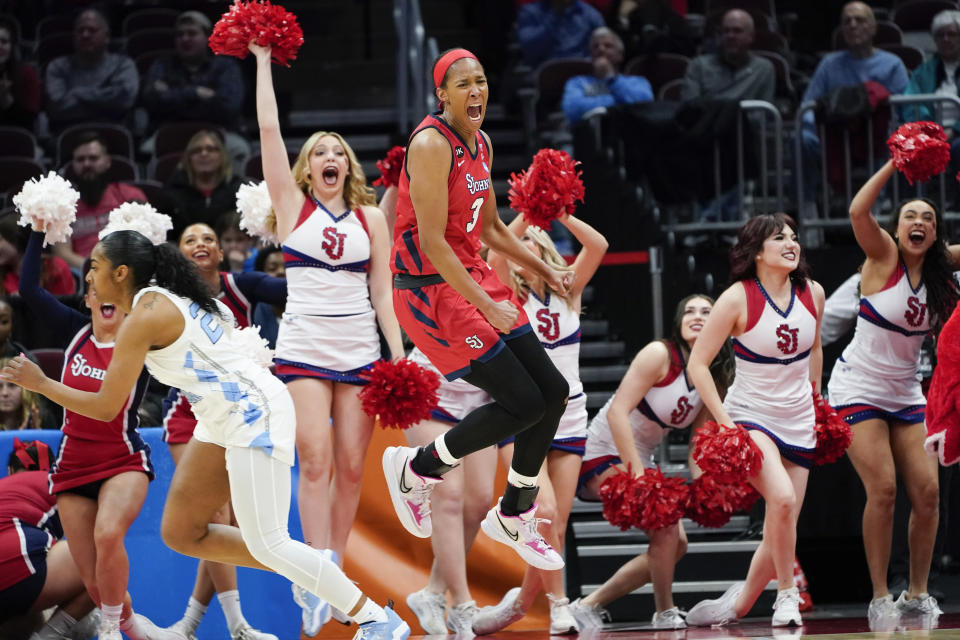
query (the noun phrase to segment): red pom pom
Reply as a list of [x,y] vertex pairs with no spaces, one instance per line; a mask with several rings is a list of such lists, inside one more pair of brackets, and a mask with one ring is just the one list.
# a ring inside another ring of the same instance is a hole
[[633,526],[647,531],[659,529],[675,524],[682,518],[684,509],[688,500],[689,491],[682,478],[665,477],[659,469],[645,469],[642,476],[635,476],[628,468],[627,472],[617,472],[602,483],[600,493],[603,503],[603,514],[605,519],[624,530]]
[[941,125],[931,122],[922,121],[907,123],[901,126],[890,137],[887,142],[892,158],[894,166],[903,173],[911,185],[918,181],[924,182],[941,173],[945,170],[949,162],[950,146]]
[[814,464],[821,465],[834,462],[843,455],[852,442],[852,429],[823,398],[820,394],[814,391],[813,395],[816,418],[815,428],[817,439],[816,449],[814,455]]
[[381,177],[373,181],[372,185],[382,185],[385,187],[398,186],[402,167],[405,156],[405,147],[399,146],[395,146],[388,151],[385,158],[376,162],[377,169],[381,172]]
[[695,440],[694,459],[698,466],[706,473],[712,474],[718,482],[730,484],[742,481],[758,472],[762,463],[763,453],[749,435],[746,429],[739,425],[732,428],[722,427],[714,421],[709,421],[699,429]]
[[607,521],[625,531],[633,527],[638,519],[636,513],[639,508],[638,487],[637,479],[628,465],[627,472],[619,470],[602,482],[599,493],[603,504],[602,515]]
[[244,2],[236,0],[228,11],[218,20],[208,41],[211,49],[216,55],[227,55],[244,59],[249,52],[248,44],[252,41],[261,46],[271,47],[271,57],[274,62],[287,66],[291,60],[295,59],[298,51],[303,42],[303,32],[294,15],[280,6],[271,4],[269,0]]
[[401,359],[395,362],[381,360],[375,363],[370,374],[370,381],[359,394],[363,411],[369,416],[379,416],[380,426],[405,429],[429,417],[431,412],[438,404],[437,390],[440,384],[439,375],[407,359]]
[[750,508],[754,502],[759,496],[752,486],[744,482],[729,484],[720,483],[708,472],[693,481],[689,486],[690,493],[685,512],[686,516],[702,526],[716,528],[724,526],[730,519],[733,514]]
[[509,197],[510,206],[516,211],[523,214],[530,225],[550,230],[552,221],[565,215],[574,213],[577,201],[583,202],[584,194],[584,186],[581,178],[582,172],[576,168],[578,164],[566,152],[553,149],[541,149],[535,155],[529,168],[517,174],[512,173],[508,182],[510,186]]
[[667,477],[658,468],[645,470],[643,475],[639,478],[640,490],[646,494],[641,503],[636,524],[641,529],[647,531],[664,528],[677,523],[682,518],[689,496],[689,489],[684,480],[678,477]]

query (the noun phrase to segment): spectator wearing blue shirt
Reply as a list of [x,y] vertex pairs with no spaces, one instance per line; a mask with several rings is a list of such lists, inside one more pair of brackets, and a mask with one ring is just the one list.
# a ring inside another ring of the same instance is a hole
[[562,109],[569,123],[577,122],[588,112],[599,107],[603,107],[649,101],[654,98],[651,86],[647,79],[641,76],[624,75],[618,72],[624,56],[624,45],[620,37],[608,27],[599,27],[593,31],[590,41],[590,50],[593,66],[593,74],[573,77],[566,81],[562,102]]
[[[892,94],[903,94],[908,84],[908,72],[898,56],[874,47],[873,40],[876,33],[876,22],[872,9],[863,2],[856,1],[845,4],[841,16],[841,30],[847,49],[828,54],[819,63],[803,96],[803,102],[814,101],[840,87],[863,84],[868,81],[876,82],[883,86]],[[813,200],[819,178],[820,141],[817,134],[813,111],[808,111],[804,116],[802,135],[803,141],[804,176],[804,200]]]
[[521,6],[518,10],[516,36],[524,63],[534,69],[547,60],[566,57],[587,57],[590,53],[590,38],[595,29],[605,24],[601,13],[581,0],[541,0]]

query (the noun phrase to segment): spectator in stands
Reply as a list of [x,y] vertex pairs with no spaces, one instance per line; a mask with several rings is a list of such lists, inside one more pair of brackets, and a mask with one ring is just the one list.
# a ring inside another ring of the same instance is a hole
[[[279,323],[283,315],[285,304],[271,304],[264,302],[260,302],[255,306],[253,319],[254,325],[258,326],[260,335],[267,340],[270,348],[275,349],[279,327]],[[263,272],[272,277],[285,278],[285,266],[282,249],[276,245],[259,248],[254,264],[254,270]]]
[[[18,293],[22,257],[26,246],[28,234],[23,228],[18,226],[13,215],[0,220],[0,280],[7,295]],[[76,282],[66,261],[47,252],[44,257],[41,280],[43,287],[55,296],[72,295],[76,289]]]
[[[48,471],[54,463],[54,456],[49,446],[39,441],[21,442],[15,440],[14,449],[7,461],[8,476],[0,479],[0,592],[0,637],[7,639],[29,637],[33,640],[75,638],[79,640],[92,637],[96,632],[99,616],[82,580],[64,536],[54,497],[48,491]],[[44,622],[44,610],[54,608],[51,616]]]
[[[912,72],[904,94],[932,94],[958,96],[958,71],[960,71],[960,10],[944,10],[935,15],[931,24],[931,31],[936,47],[936,52]],[[940,102],[940,115],[937,119],[934,104],[926,103],[905,106],[903,110],[904,119],[908,121],[937,121],[943,126],[951,146],[951,166],[947,173],[954,176],[960,166],[960,138],[957,134],[960,111],[956,105],[950,102]],[[947,180],[948,189],[955,192],[957,185],[951,180]],[[955,199],[957,193],[950,193]]]
[[[210,19],[198,11],[191,10],[180,13],[175,25],[174,54],[155,60],[146,74],[143,90],[143,102],[150,115],[153,126],[173,121],[200,120],[218,124],[226,130],[226,145],[232,158],[236,158],[236,166],[240,167],[250,152],[250,145],[239,132],[241,128],[241,114],[244,98],[244,80],[239,65],[230,57],[213,55],[208,46],[208,40],[212,27]],[[152,140],[144,147],[148,153],[153,151]]]
[[[41,406],[37,395],[10,382],[0,380],[0,429],[5,431],[43,428]],[[0,366],[6,366],[12,356],[0,357]]]
[[220,248],[223,253],[223,260],[220,270],[234,272],[243,272],[252,270],[257,253],[253,239],[239,227],[240,215],[237,211],[230,211],[220,215],[213,227],[220,241]]
[[16,21],[6,16],[0,16],[0,125],[23,127],[32,130],[41,103],[42,91],[38,73],[34,67],[20,61],[20,39]]
[[139,79],[136,67],[128,56],[107,52],[110,30],[106,17],[97,9],[87,8],[80,13],[74,23],[74,54],[56,58],[48,65],[45,76],[46,108],[52,130],[60,130],[70,125],[86,121],[120,121],[126,117],[138,95]]
[[593,31],[590,41],[590,49],[593,66],[593,75],[574,76],[566,81],[562,103],[563,112],[570,123],[578,122],[586,113],[599,107],[603,107],[649,101],[653,100],[653,92],[650,84],[645,77],[621,74],[620,69],[624,54],[624,46],[620,37],[608,27],[599,27]]
[[170,178],[164,191],[166,206],[161,207],[172,216],[173,224],[172,237],[177,237],[190,224],[203,223],[213,228],[221,215],[236,210],[236,194],[241,182],[241,177],[234,175],[230,158],[220,134],[212,130],[200,130],[190,139],[176,171]]
[[675,10],[667,0],[614,0],[610,9],[610,22],[612,27],[625,41],[627,58],[643,55],[667,52],[691,56],[696,52],[696,39],[689,25]]
[[[736,101],[748,99],[773,101],[776,80],[773,65],[769,60],[753,54],[750,50],[754,37],[754,21],[750,14],[740,9],[731,9],[725,13],[722,19],[719,46],[717,52],[700,55],[692,60],[685,74],[681,94],[684,101],[697,98]],[[740,219],[739,187],[733,187],[713,200],[699,212],[698,217],[704,221]],[[694,244],[708,238],[705,236],[690,236],[687,241]]]
[[121,204],[132,201],[147,202],[147,198],[141,190],[131,185],[110,181],[108,174],[112,162],[104,140],[95,132],[91,131],[78,136],[71,152],[71,161],[64,174],[80,193],[73,230],[70,240],[55,246],[55,252],[73,268],[79,269],[98,240],[98,232],[106,226],[109,212]]
[[[814,101],[841,87],[861,84],[870,81],[880,84],[892,94],[902,94],[907,87],[908,79],[907,71],[901,59],[894,54],[875,48],[873,42],[876,31],[876,22],[872,9],[866,3],[856,1],[845,4],[841,16],[841,29],[846,48],[826,55],[819,63],[803,96],[803,102]],[[818,185],[820,170],[820,144],[812,110],[804,114],[802,135],[803,155],[804,200],[812,203]],[[804,216],[810,216],[810,212],[800,212]]]
[[9,301],[5,298],[0,298],[0,357],[12,358],[22,353],[27,354],[29,349],[12,338],[13,330],[13,318],[14,314],[13,309]]
[[590,38],[595,29],[604,25],[604,19],[600,12],[581,0],[541,0],[521,6],[518,10],[517,17],[516,36],[524,63],[534,69],[547,60],[566,57],[587,57],[590,53]]
[[775,72],[771,62],[752,53],[750,49],[754,36],[754,22],[749,13],[740,9],[731,9],[724,14],[721,25],[721,36],[719,50],[715,53],[700,55],[692,60],[685,73],[682,96],[685,100],[699,97],[734,100],[754,99],[772,101],[775,88]]

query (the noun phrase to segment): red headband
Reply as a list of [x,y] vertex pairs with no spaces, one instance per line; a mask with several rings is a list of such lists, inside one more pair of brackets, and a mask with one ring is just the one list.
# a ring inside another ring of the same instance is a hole
[[477,60],[476,56],[471,52],[465,49],[460,48],[449,51],[440,58],[435,65],[433,71],[433,78],[436,87],[440,87],[444,77],[452,64],[460,59],[469,58]]

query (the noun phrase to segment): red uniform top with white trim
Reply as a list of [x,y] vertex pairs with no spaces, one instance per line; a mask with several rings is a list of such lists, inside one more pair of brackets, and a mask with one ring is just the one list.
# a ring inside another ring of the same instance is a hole
[[[448,218],[444,236],[451,249],[466,268],[487,268],[479,256],[481,230],[480,211],[485,200],[491,194],[489,160],[489,150],[484,137],[479,131],[475,135],[475,153],[471,152],[466,142],[437,115],[429,115],[421,122],[411,135],[411,139],[425,129],[434,128],[447,139],[451,149],[451,162],[448,180]],[[394,229],[394,248],[391,268],[395,274],[426,275],[437,274],[436,270],[420,247],[419,234],[415,212],[409,194],[410,181],[405,160],[398,187],[397,220]]]
[[24,471],[19,473],[0,479],[0,590],[5,589],[36,573],[36,568],[29,555],[44,552],[43,544],[47,550],[63,534],[58,515],[55,497],[48,492],[47,471]]

